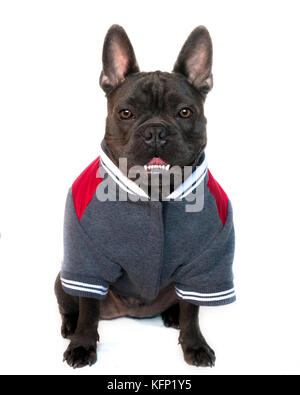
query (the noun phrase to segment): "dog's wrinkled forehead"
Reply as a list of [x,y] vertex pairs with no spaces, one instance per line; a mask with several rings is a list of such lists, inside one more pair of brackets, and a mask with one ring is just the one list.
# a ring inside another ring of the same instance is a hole
[[[170,83],[169,79],[160,72],[154,72],[140,78],[137,82],[137,87],[136,91],[133,95],[131,102],[135,103],[143,104],[159,109],[163,109],[164,104],[166,96],[168,92],[167,88]],[[141,100],[138,98],[141,97]]]
[[134,109],[154,112],[157,111],[161,111],[181,105],[188,105],[192,102],[201,104],[201,96],[197,90],[187,82],[185,78],[178,75],[159,71],[154,72],[140,73],[127,77],[117,90],[107,97],[108,99],[108,103],[115,107],[128,107],[132,106]]

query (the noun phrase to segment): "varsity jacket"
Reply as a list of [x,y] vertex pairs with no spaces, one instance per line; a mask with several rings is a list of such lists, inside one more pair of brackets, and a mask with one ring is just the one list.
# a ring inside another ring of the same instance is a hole
[[[152,201],[142,189],[119,170],[102,149],[99,157],[91,163],[75,181],[69,191],[66,203],[64,226],[64,255],[61,272],[61,280],[64,291],[72,295],[104,299],[110,289],[116,294],[138,298],[146,303],[151,303],[162,289],[173,287],[178,298],[194,304],[210,306],[222,305],[234,302],[236,298],[234,289],[232,267],[234,252],[234,230],[231,204],[226,194],[209,171],[204,157],[200,166],[164,201]],[[103,201],[98,198],[104,187],[103,174],[114,185],[117,192],[125,192],[140,199],[120,201],[120,199]],[[201,187],[203,192],[203,205],[200,211],[190,212],[185,209],[190,200],[191,194],[197,192]]]

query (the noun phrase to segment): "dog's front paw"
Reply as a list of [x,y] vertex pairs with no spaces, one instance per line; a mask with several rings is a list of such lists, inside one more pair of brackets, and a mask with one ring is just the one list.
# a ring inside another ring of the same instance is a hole
[[67,361],[68,365],[74,368],[80,368],[88,365],[91,366],[97,361],[97,358],[96,347],[94,346],[85,347],[81,346],[73,346],[71,341],[69,346],[65,352],[63,361]]
[[216,359],[214,351],[206,344],[201,343],[198,347],[184,347],[184,345],[182,345],[184,356],[185,361],[189,364],[191,365],[205,367],[212,367],[215,365],[215,361]]

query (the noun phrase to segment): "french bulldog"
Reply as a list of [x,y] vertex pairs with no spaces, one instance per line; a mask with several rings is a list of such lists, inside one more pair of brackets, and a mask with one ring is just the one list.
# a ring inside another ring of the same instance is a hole
[[[140,72],[133,48],[124,29],[118,25],[114,25],[108,30],[103,47],[103,67],[100,77],[100,85],[107,97],[107,110],[106,129],[102,147],[109,160],[118,167],[120,158],[127,158],[127,171],[136,166],[141,166],[142,171],[149,177],[153,173],[167,173],[172,167],[183,168],[190,165],[194,170],[201,164],[207,141],[204,108],[205,99],[213,84],[212,73],[212,43],[208,30],[202,26],[195,28],[185,42],[176,61],[172,72]],[[106,294],[106,298],[89,297],[87,293],[71,293],[75,288],[80,289],[80,281],[63,280],[60,273],[55,281],[55,290],[62,319],[61,333],[64,338],[70,339],[70,343],[64,354],[64,359],[71,367],[76,368],[94,364],[97,358],[98,326],[99,320],[115,318],[123,316],[136,317],[153,317],[161,314],[165,326],[179,329],[179,339],[185,360],[188,364],[205,367],[212,367],[215,363],[215,353],[207,343],[200,330],[198,320],[199,304],[193,302],[193,298],[184,297],[185,291],[179,291],[183,297],[179,300],[172,287],[162,287],[152,300],[145,300],[137,295],[131,296],[130,292],[121,294],[98,284],[94,289]],[[171,192],[177,188],[174,182],[170,181]],[[85,285],[85,289],[89,292],[89,285]]]

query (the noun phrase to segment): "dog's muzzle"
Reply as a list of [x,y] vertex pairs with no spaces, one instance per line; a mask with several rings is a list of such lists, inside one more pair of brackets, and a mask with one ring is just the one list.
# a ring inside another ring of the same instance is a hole
[[140,131],[141,136],[143,137],[144,141],[149,147],[154,148],[160,148],[166,144],[168,137],[168,131],[165,125],[161,123],[152,123],[150,124],[144,125],[142,129]]

